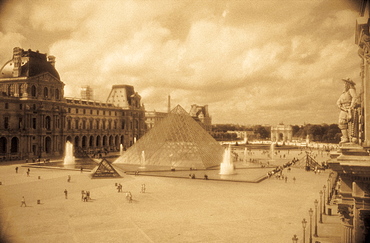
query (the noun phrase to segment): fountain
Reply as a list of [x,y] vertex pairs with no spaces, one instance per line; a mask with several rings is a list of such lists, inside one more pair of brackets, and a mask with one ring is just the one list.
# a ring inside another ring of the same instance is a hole
[[224,152],[223,161],[220,165],[220,175],[230,175],[235,174],[234,171],[234,165],[231,160],[231,145],[228,145],[230,146],[226,148]]
[[73,155],[73,144],[69,141],[66,142],[65,150],[64,165],[68,165],[75,164],[75,157]]
[[244,151],[244,155],[243,162],[246,163],[247,163],[247,147],[245,147]]
[[273,141],[270,146],[270,151],[271,161],[275,160],[274,159],[275,148],[275,144]]
[[120,156],[124,155],[123,154],[123,146],[124,145],[120,144]]
[[140,163],[142,165],[138,168],[144,169],[145,167],[145,153],[143,150],[141,154],[141,159]]

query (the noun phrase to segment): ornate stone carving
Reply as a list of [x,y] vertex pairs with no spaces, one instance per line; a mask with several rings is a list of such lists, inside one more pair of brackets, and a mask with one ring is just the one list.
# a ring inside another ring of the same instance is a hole
[[339,212],[341,216],[340,217],[343,223],[351,225],[353,225],[353,205],[343,204],[338,204],[338,212]]

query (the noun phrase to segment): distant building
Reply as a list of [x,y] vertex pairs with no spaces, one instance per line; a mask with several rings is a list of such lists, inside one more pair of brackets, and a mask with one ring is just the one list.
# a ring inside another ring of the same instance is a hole
[[271,127],[271,141],[273,142],[277,142],[281,141],[284,142],[292,141],[292,126],[288,125],[280,124],[279,125]]
[[84,85],[86,86],[82,86],[80,92],[81,90],[81,98],[87,100],[94,100],[93,89],[88,85]]
[[194,103],[191,107],[189,114],[207,131],[210,132],[212,129],[212,120],[209,114],[208,109],[208,105],[203,106],[199,106],[195,104]]
[[140,108],[141,104],[140,105],[141,97],[138,93],[134,91],[134,87],[130,85],[113,85],[112,89],[107,99],[107,103],[109,103],[113,104],[118,107],[120,107],[124,109],[128,109],[131,107]]
[[169,113],[163,112],[158,112],[154,110],[155,111],[146,111],[145,114],[145,119],[146,129],[149,130],[154,127],[157,123],[164,119],[168,114]]
[[[124,107],[109,102],[105,103],[91,100],[86,93],[86,99],[64,97],[64,84],[61,80],[59,74],[55,68],[55,57],[29,50],[25,51],[17,46],[13,51],[13,58],[0,68],[0,160],[20,159],[63,155],[66,141],[72,141],[76,153],[110,151],[119,150],[120,144],[127,148],[133,144],[134,140],[140,138],[145,132],[145,115],[144,106],[140,105],[141,97],[135,92],[132,86],[118,85],[126,94]],[[113,85],[111,93],[117,90]]]

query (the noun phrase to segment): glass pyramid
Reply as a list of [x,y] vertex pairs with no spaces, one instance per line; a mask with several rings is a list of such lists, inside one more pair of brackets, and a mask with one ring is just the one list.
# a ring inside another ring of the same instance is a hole
[[204,169],[219,166],[222,160],[224,150],[221,145],[198,124],[182,107],[178,105],[161,121],[157,124],[142,137],[122,155],[113,162],[119,164],[134,164],[143,167],[149,165],[168,166],[172,168],[189,168]]
[[103,159],[99,164],[95,170],[92,174],[92,178],[112,177],[121,177],[120,175],[106,159]]

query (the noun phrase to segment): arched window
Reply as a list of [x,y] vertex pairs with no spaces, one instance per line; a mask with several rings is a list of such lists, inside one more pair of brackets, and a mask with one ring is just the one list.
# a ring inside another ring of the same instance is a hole
[[19,141],[17,137],[13,137],[11,140],[11,145],[10,152],[13,153],[17,153],[18,151]]
[[44,87],[44,98],[48,98],[49,94],[49,91],[47,87]]

